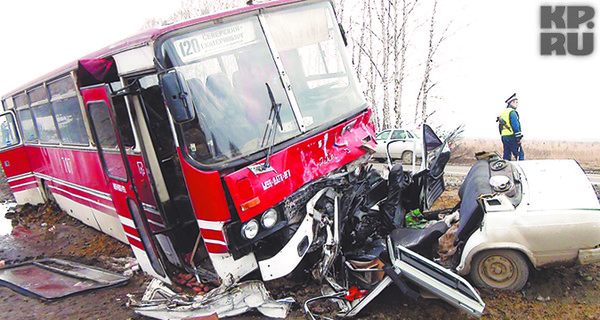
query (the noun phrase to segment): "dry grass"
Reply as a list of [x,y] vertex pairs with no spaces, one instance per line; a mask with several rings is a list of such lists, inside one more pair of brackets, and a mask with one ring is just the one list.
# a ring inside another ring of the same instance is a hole
[[[596,171],[600,169],[600,142],[584,142],[562,141],[523,141],[523,148],[526,160],[551,159],[576,159],[584,169]],[[496,152],[502,155],[502,144],[500,139],[494,140],[472,139],[462,139],[455,142],[452,147],[452,152],[453,156],[451,162],[465,164],[471,164],[474,160],[474,154],[481,151]]]

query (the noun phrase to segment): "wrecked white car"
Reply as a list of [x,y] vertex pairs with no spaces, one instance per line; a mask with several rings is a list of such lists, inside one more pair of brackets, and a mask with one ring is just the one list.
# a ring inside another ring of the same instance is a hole
[[582,169],[575,160],[545,160],[512,162],[503,160],[496,154],[482,153],[477,155],[477,160],[470,170],[459,190],[460,203],[446,214],[457,222],[449,230],[436,214],[420,216],[421,223],[427,222],[422,229],[400,228],[393,231],[391,236],[399,238],[398,243],[444,265],[462,275],[470,275],[473,284],[479,287],[519,290],[526,284],[531,266],[537,268],[549,266],[583,264],[600,261],[600,202],[595,190]]
[[583,264],[600,261],[600,204],[594,188],[577,162],[573,160],[548,160],[508,162],[492,155],[477,161],[468,174],[459,192],[462,201],[460,207],[460,223],[456,235],[456,241],[462,253],[456,269],[460,275],[470,274],[473,282],[476,286],[519,290],[526,284],[530,266],[537,268],[545,266]]

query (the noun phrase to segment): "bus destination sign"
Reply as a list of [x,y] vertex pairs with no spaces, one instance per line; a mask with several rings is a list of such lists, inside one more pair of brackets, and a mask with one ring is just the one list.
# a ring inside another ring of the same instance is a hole
[[240,24],[229,25],[216,29],[194,34],[188,37],[175,41],[174,44],[178,54],[182,61],[186,63],[190,61],[237,48],[254,41],[256,37],[253,26],[251,22],[238,23]]

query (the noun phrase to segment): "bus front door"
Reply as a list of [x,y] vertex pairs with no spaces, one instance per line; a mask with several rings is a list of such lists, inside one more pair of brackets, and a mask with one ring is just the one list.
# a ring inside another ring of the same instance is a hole
[[86,88],[81,90],[87,113],[90,123],[94,141],[97,147],[99,155],[109,186],[110,193],[116,210],[123,227],[129,243],[142,269],[151,275],[167,283],[171,283],[166,272],[163,255],[155,238],[149,226],[147,217],[142,209],[140,198],[134,182],[132,171],[128,164],[126,152],[122,144],[117,127],[114,106],[110,98],[109,89],[105,84]]
[[[35,204],[45,202],[43,198],[27,157],[26,151],[16,125],[14,114],[11,111],[0,114],[0,161],[9,185],[17,203],[22,204],[28,203]],[[45,184],[42,188],[47,187]],[[47,191],[49,195],[49,188]]]

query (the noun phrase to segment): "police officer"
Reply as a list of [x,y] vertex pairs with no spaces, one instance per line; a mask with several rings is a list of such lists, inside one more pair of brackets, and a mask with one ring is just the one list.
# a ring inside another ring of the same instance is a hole
[[524,160],[524,155],[521,143],[522,135],[520,122],[519,120],[519,116],[516,110],[518,104],[518,100],[515,93],[504,102],[508,104],[506,108],[497,119],[499,125],[499,129],[503,145],[503,159],[510,161],[513,154],[517,160]]

